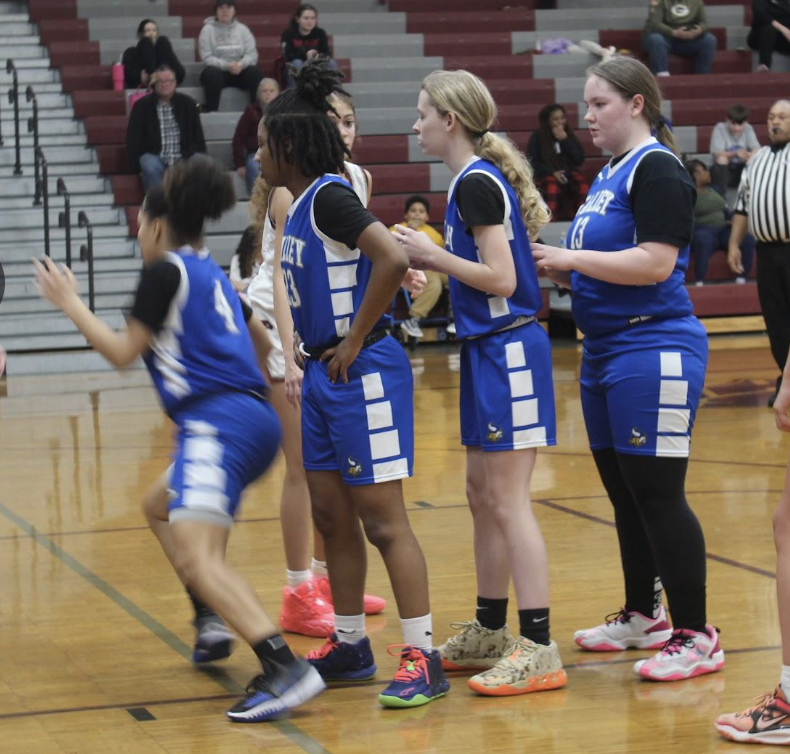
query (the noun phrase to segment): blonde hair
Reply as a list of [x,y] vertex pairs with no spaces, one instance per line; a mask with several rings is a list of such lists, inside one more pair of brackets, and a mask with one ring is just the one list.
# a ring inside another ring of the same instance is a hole
[[511,140],[491,132],[497,122],[497,106],[489,90],[481,79],[466,70],[451,71],[439,70],[428,75],[422,82],[422,88],[429,96],[431,103],[442,116],[452,112],[473,141],[474,151],[477,156],[496,165],[517,195],[522,216],[529,236],[534,239],[542,226],[550,221],[550,213],[535,185],[532,168],[524,155]]
[[643,63],[633,58],[623,56],[612,58],[589,68],[586,73],[587,77],[595,76],[605,81],[627,102],[637,94],[643,95],[644,103],[642,114],[656,135],[656,139],[671,150],[675,155],[680,156],[673,134],[661,113],[662,95],[655,77]]

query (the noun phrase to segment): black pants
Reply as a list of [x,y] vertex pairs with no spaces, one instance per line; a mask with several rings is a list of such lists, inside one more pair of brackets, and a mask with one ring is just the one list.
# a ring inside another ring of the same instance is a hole
[[724,196],[728,187],[738,187],[741,175],[746,163],[729,163],[726,165],[713,164],[710,169],[712,186]]
[[760,26],[753,25],[747,38],[747,43],[749,47],[759,53],[759,63],[770,68],[772,61],[773,53],[778,52],[786,55],[790,55],[790,42],[776,29],[770,23]]
[[236,75],[230,73],[213,66],[208,66],[201,72],[200,80],[205,92],[205,99],[204,112],[212,112],[218,110],[221,90],[227,87],[235,87],[248,91],[251,104],[255,102],[258,85],[264,76],[260,69],[256,66],[249,66]]
[[759,299],[769,339],[772,354],[781,372],[784,368],[790,349],[790,242],[769,244],[757,242],[757,282]]

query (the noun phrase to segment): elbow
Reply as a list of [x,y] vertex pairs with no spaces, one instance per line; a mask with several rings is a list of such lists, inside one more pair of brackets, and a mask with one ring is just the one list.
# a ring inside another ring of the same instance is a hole
[[503,298],[510,298],[515,292],[517,287],[515,281],[511,284],[509,283],[500,285],[496,287],[496,290],[493,290],[494,295],[499,296]]
[[659,284],[668,280],[674,270],[675,264],[671,265],[661,265],[656,268],[648,283],[649,284]]

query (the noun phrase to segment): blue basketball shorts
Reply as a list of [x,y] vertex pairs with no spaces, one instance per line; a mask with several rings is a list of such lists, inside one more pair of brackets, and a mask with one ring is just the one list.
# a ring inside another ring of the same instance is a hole
[[536,321],[522,326],[479,338],[464,341],[461,348],[460,411],[462,444],[488,451],[509,450],[556,445],[556,421],[550,344],[547,334]]
[[184,409],[177,417],[178,436],[172,464],[168,472],[168,484],[170,492],[169,518],[171,522],[181,519],[198,519],[230,527],[238,507],[243,490],[265,472],[276,456],[280,439],[279,420],[270,404],[245,393],[238,392],[209,396]]
[[314,471],[338,471],[347,485],[364,485],[401,479],[412,475],[414,448],[413,376],[410,363],[401,346],[388,336],[361,351],[348,370],[348,385],[339,377],[334,384],[330,382],[326,362],[310,359],[306,360],[302,391],[302,441],[304,468]]
[[643,322],[631,328],[595,340],[585,339],[580,381],[582,407],[591,449],[613,448],[620,453],[666,457],[688,457],[692,430],[703,387],[708,354],[707,334],[699,321],[692,317]]

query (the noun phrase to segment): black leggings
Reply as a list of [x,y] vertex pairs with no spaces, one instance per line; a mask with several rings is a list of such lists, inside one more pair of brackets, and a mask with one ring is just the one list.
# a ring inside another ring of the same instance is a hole
[[706,625],[706,553],[703,533],[697,517],[688,505],[685,495],[685,479],[688,462],[687,458],[664,458],[619,453],[610,448],[592,451],[605,489],[613,505],[625,580],[626,608],[650,616],[652,611],[655,577],[660,577],[665,590],[674,627],[700,630]]
[[747,41],[748,46],[759,53],[759,63],[770,68],[774,52],[790,55],[790,42],[778,30],[771,26],[769,22],[763,25],[753,24],[748,36]]

